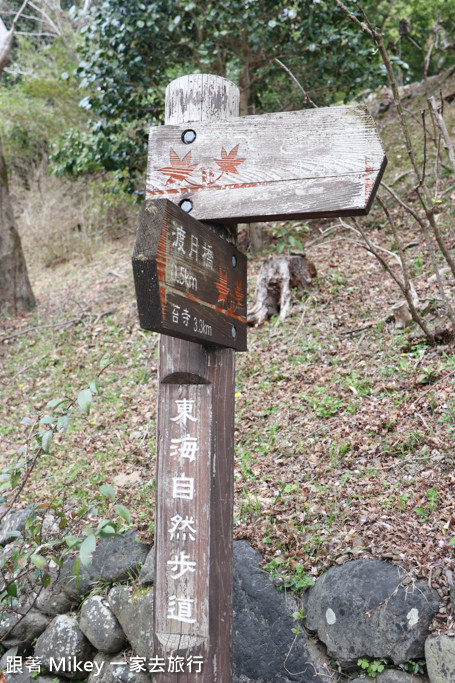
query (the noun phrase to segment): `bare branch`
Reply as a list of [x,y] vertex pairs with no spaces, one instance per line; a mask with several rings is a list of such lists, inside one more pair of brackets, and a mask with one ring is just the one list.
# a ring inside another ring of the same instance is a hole
[[432,95],[428,100],[432,113],[433,112],[435,119],[437,125],[444,141],[444,144],[454,172],[455,174],[455,153],[453,145],[451,140],[443,117],[439,107],[437,106],[436,100]]
[[412,287],[402,244],[395,222],[390,213],[387,207],[380,197],[378,197],[378,201],[384,212],[388,220],[393,232],[395,243],[397,247],[401,262],[401,266],[404,282],[404,290],[402,290],[407,302],[411,314],[413,319],[421,328],[431,345],[434,346],[435,342],[434,336],[426,325],[416,308],[412,294]]
[[317,106],[311,99],[308,94],[295,76],[291,71],[282,61],[275,57],[274,61],[278,63],[289,75],[304,95],[305,99],[305,103],[310,103],[315,109]]
[[30,0],[28,0],[30,6],[43,16],[50,28],[54,30],[55,34],[59,36],[63,33],[62,32],[51,18],[43,9],[36,5]]

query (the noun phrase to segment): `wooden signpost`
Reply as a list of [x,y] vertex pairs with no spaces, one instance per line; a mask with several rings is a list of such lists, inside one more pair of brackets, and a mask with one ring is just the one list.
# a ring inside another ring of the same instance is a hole
[[368,213],[386,164],[386,158],[372,118],[364,107],[359,105],[305,110],[234,118],[227,122],[205,122],[152,128],[149,141],[149,157],[147,177],[147,198],[167,197],[200,220],[214,220],[228,222],[249,222],[263,220],[285,220],[318,217],[363,215]]
[[133,269],[141,327],[191,341],[230,347],[240,350],[246,350],[246,315],[247,259],[235,247],[166,199],[154,201],[146,200],[142,208],[133,256]]
[[239,92],[236,86],[222,77],[198,74],[174,80],[166,91],[166,126],[151,129],[146,194],[133,257],[134,274],[141,327],[161,332],[160,342],[157,450],[157,484],[155,538],[156,567],[152,680],[161,683],[231,683],[232,634],[232,524],[234,433],[234,349],[246,350],[246,260],[235,248],[236,222],[368,213],[387,160],[371,119],[361,107],[343,107],[238,118]]

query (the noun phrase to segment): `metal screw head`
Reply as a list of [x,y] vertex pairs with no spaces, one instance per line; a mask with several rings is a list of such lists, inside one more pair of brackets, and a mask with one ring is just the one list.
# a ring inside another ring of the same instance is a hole
[[232,326],[231,331],[233,339],[236,339],[237,335],[237,331],[235,326]]
[[183,199],[179,204],[180,208],[184,211],[188,213],[192,211],[193,207],[193,204],[192,200],[188,199]]
[[235,268],[237,265],[237,259],[235,255],[233,255],[232,258],[232,266]]
[[183,131],[181,138],[184,144],[189,144],[193,143],[196,139],[197,135],[195,131],[191,129],[190,129]]

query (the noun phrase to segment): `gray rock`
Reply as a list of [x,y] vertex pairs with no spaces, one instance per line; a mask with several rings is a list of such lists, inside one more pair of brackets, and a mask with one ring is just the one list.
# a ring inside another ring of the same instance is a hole
[[82,679],[87,677],[87,671],[86,664],[90,665],[92,661],[94,652],[92,646],[82,633],[78,626],[76,617],[67,615],[57,615],[44,633],[38,639],[35,647],[34,656],[40,658],[44,670],[49,673],[60,675],[70,679]]
[[149,658],[153,655],[153,588],[142,588],[134,592],[127,588],[120,586],[116,586],[111,589],[108,598],[109,604],[114,614],[117,618],[121,625],[125,634],[137,656]]
[[[49,624],[50,618],[33,608],[28,611],[26,615],[21,619],[20,615],[12,614],[0,621],[0,637],[4,639],[2,642],[5,647],[10,648],[18,647],[21,651],[30,646],[35,639],[42,634]],[[14,626],[13,630],[5,637],[6,633]]]
[[22,672],[10,673],[6,674],[7,683],[35,683],[36,679],[32,679],[27,669],[23,668]]
[[126,637],[118,621],[111,610],[106,599],[100,596],[93,596],[85,601],[82,607],[80,616],[79,625],[81,630],[87,638],[98,651],[105,653],[116,653],[126,647]]
[[63,614],[71,610],[71,608],[75,601],[70,598],[65,592],[63,588],[63,581],[60,577],[60,573],[54,570],[51,573],[51,582],[49,586],[40,592],[36,602],[36,608],[45,614],[53,617],[59,614]]
[[133,575],[138,575],[140,567],[145,561],[151,547],[138,541],[136,531],[132,530],[121,536],[117,536],[101,539],[92,557],[92,561],[87,568],[88,573],[91,578],[96,580],[101,579],[110,582],[126,581]]
[[142,585],[146,586],[154,584],[155,580],[155,552],[153,546],[148,554],[140,572],[140,578]]
[[103,654],[98,654],[95,658],[94,663],[101,667],[100,673],[97,677],[95,669],[88,679],[87,683],[150,683],[150,678],[144,673],[140,671],[132,671],[129,664],[120,655],[110,656]]
[[86,569],[81,564],[78,578],[75,574],[74,569],[76,558],[73,556],[67,556],[63,561],[63,567],[59,570],[53,570],[51,574],[51,582],[47,589],[41,592],[38,598],[36,605],[37,609],[46,614],[51,616],[55,616],[70,611],[72,607],[78,604],[90,591],[95,581],[88,573]]
[[422,658],[427,630],[438,608],[439,596],[422,581],[403,586],[401,582],[403,578],[398,567],[382,561],[356,560],[343,565],[331,567],[304,595],[304,609],[307,628],[318,633],[319,638],[327,646],[328,654],[339,661],[344,667],[355,666],[359,657],[367,656],[374,659],[389,658],[397,665],[412,659]]
[[40,674],[37,678],[32,678],[28,670],[27,669],[23,669],[22,673],[15,673],[7,674],[7,683],[65,683],[68,679],[61,678],[60,676],[48,675],[41,676]]
[[375,679],[371,678],[366,679],[371,681],[373,683],[425,683],[429,680],[425,677],[413,675],[402,671],[394,670],[391,669],[381,672]]
[[447,635],[430,635],[425,642],[425,653],[428,675],[431,683],[453,683],[455,680],[455,637],[451,637]]
[[33,515],[33,511],[29,508],[18,510],[12,510],[6,514],[0,525],[0,545],[4,545],[11,541],[16,537],[14,533],[15,531],[21,532],[24,530],[27,519]]
[[328,681],[327,674],[330,669],[329,660],[320,653],[304,633],[295,636],[291,630],[298,624],[291,615],[298,609],[296,601],[284,593],[279,593],[270,580],[266,573],[260,570],[261,555],[249,545],[248,541],[238,541],[234,543],[233,638],[233,681],[253,681],[260,683],[298,681],[304,683]]

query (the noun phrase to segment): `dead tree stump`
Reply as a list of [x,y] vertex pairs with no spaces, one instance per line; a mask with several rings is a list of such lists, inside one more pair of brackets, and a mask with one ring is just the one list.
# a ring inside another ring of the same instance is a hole
[[312,289],[312,279],[318,274],[314,265],[304,254],[297,254],[272,256],[263,262],[258,278],[255,293],[254,304],[247,317],[248,324],[258,326],[278,313],[283,320],[288,314],[291,308],[294,295],[292,289],[297,288],[298,295],[303,291],[310,293]]

